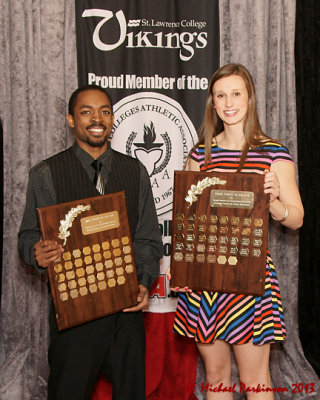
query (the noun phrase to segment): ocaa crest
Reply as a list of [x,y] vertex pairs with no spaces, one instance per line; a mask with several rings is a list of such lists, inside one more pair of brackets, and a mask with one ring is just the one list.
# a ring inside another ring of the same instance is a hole
[[[126,149],[126,153],[131,156],[133,150],[134,157],[137,158],[147,167],[150,178],[164,170],[168,163],[171,157],[171,142],[168,133],[160,134],[163,141],[157,143],[155,127],[152,121],[148,127],[145,123],[144,128],[143,143],[139,143],[135,141],[137,134],[136,132],[132,132],[128,139]],[[160,148],[166,144],[164,149]],[[161,163],[159,163],[161,159]]]
[[196,132],[192,123],[183,110],[179,103],[164,95],[152,92],[140,92],[122,99],[114,106],[115,120],[112,132],[112,147],[116,150],[139,159],[145,166],[149,175],[158,216],[171,211],[173,198],[173,182],[174,170],[181,170],[187,158],[189,151],[197,140]]

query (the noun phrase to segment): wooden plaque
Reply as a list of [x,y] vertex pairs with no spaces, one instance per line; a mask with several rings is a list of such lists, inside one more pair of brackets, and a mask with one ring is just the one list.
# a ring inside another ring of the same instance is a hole
[[171,264],[171,287],[188,287],[194,290],[203,290],[256,295],[263,295],[264,291],[269,217],[269,198],[263,191],[264,175],[247,173],[197,172],[175,171],[174,185],[173,226]]
[[49,281],[55,309],[58,328],[60,330],[111,314],[137,304],[138,286],[137,276],[124,192],[116,193],[79,200],[37,209],[42,236],[43,240],[55,240],[63,245],[64,251],[61,258],[48,267]]

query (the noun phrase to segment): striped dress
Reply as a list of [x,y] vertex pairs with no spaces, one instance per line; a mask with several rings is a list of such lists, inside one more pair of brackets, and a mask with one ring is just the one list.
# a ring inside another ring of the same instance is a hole
[[[223,340],[231,344],[242,344],[252,342],[258,345],[285,340],[286,334],[281,297],[276,272],[268,250],[266,262],[265,289],[264,296],[255,296],[203,291],[193,291],[189,293],[179,293],[177,309],[174,324],[174,331],[184,336],[190,337],[201,343],[212,343],[217,339]],[[268,140],[261,148],[249,151],[242,171],[250,173],[262,173],[265,169],[270,170],[271,164],[278,161],[293,162],[287,148],[277,143]],[[235,172],[239,164],[241,152],[223,149],[213,143],[212,148],[212,162],[205,167],[204,162],[204,145],[199,145],[190,157],[199,163],[200,171]]]

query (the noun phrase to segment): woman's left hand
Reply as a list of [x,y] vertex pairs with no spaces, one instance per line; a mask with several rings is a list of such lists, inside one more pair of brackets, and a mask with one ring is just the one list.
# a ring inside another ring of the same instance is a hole
[[289,228],[293,229],[297,229],[302,225],[303,221],[304,212],[296,180],[294,163],[283,161],[278,161],[271,164],[270,172],[267,170],[264,171],[265,175],[264,192],[265,193],[270,195],[270,206],[269,210],[271,214],[272,218]]
[[275,171],[271,171],[265,170],[264,192],[266,194],[270,194],[270,202],[271,202],[276,199],[280,196],[280,182],[277,174]]

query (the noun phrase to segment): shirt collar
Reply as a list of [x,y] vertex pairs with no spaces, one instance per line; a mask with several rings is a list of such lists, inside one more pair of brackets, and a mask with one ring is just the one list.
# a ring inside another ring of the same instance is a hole
[[[76,155],[80,160],[84,167],[86,168],[90,166],[94,160],[94,158],[77,144],[77,142],[75,142],[72,147],[72,149]],[[113,153],[113,151],[111,147],[111,144],[108,140],[108,146],[105,152],[98,157],[98,161],[99,159],[106,168],[109,164],[111,160]]]

